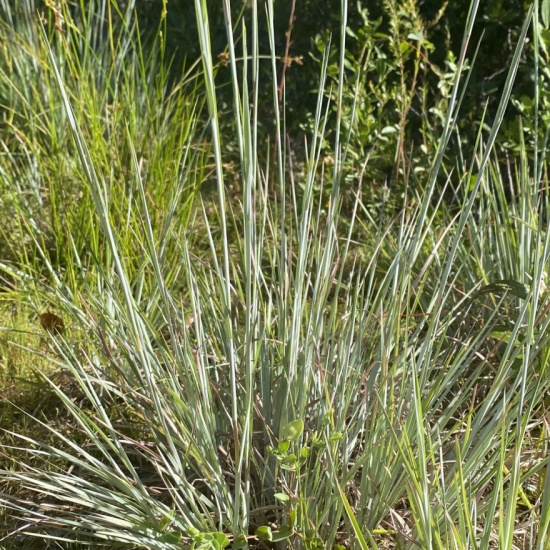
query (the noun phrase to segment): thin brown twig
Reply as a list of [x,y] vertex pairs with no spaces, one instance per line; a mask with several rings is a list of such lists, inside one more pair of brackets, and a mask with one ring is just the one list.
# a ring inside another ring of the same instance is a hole
[[285,33],[286,38],[285,53],[283,60],[283,64],[281,76],[280,81],[278,88],[278,94],[279,106],[281,103],[285,80],[286,70],[289,64],[289,53],[291,41],[291,36],[293,28],[295,8],[296,0],[293,0],[292,3],[288,29]]
[[[277,89],[278,95],[278,108],[280,109],[282,103],[286,72],[287,67],[290,65],[289,58],[289,54],[291,42],[291,37],[293,28],[296,0],[292,0],[292,2],[288,28],[284,35],[286,36],[285,53],[283,59],[282,58],[283,64],[281,72],[281,76],[279,85]],[[275,170],[271,170],[270,187],[270,193],[274,194],[274,184]],[[278,143],[277,139],[275,136],[273,147],[273,159],[276,160]]]

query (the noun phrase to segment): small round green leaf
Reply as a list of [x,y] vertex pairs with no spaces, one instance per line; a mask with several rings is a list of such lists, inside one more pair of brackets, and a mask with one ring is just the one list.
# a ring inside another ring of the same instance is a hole
[[279,442],[278,447],[279,454],[282,455],[286,454],[290,446],[290,442],[286,440]]
[[273,539],[273,534],[271,528],[268,526],[262,526],[257,528],[256,532],[256,536],[261,540],[272,541]]
[[295,441],[302,435],[304,428],[304,424],[303,420],[295,420],[282,427],[281,433],[281,439],[288,441]]

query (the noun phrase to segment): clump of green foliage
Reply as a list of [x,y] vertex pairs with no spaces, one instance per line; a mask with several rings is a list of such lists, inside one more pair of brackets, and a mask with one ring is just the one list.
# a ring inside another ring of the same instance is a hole
[[[439,180],[450,171],[444,156],[455,130],[476,12],[473,8],[466,22],[465,42],[449,79],[436,150],[425,150],[425,186],[403,190],[399,209],[377,211],[368,207],[362,193],[364,172],[348,178],[348,170],[356,170],[351,135],[362,122],[346,76],[347,2],[342,1],[339,48],[321,50],[320,85],[303,156],[297,160],[288,147],[278,76],[285,61],[276,47],[274,2],[255,2],[236,28],[229,9],[224,10],[232,124],[225,123],[219,102],[207,3],[194,1],[201,59],[181,82],[170,82],[164,19],[146,55],[130,5],[124,10],[114,0],[75,6],[48,3],[43,22],[34,20],[27,1],[15,7],[29,14],[18,29],[6,4],[1,32],[11,39],[3,54],[0,88],[11,91],[2,139],[9,154],[0,157],[5,207],[12,210],[10,231],[18,241],[6,241],[8,260],[0,262],[1,271],[30,307],[41,315],[46,307],[63,319],[63,325],[45,325],[43,336],[50,346],[34,350],[56,366],[39,379],[62,412],[63,423],[53,422],[47,410],[27,411],[32,431],[4,425],[0,459],[0,501],[10,518],[4,539],[31,546],[52,543],[158,549],[256,547],[278,542],[297,548],[512,548],[520,543],[543,549],[550,527],[550,477],[546,418],[548,375],[550,296],[546,289],[550,234],[545,230],[550,208],[545,193],[544,142],[533,159],[523,154],[511,197],[494,152],[529,29],[541,30],[537,11],[529,11],[490,127],[479,128],[475,155],[455,177],[461,190],[458,209],[449,207],[439,193]],[[266,142],[259,130],[261,75],[270,70],[274,142]],[[259,17],[264,7],[269,48],[261,49]],[[228,179],[238,177],[240,196],[228,192]],[[407,97],[397,112],[408,111]],[[234,37],[241,36],[238,56]]]

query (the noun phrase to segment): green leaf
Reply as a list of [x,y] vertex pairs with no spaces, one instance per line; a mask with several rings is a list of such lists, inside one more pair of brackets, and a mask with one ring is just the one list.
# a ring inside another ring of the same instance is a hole
[[294,534],[294,530],[286,526],[282,527],[276,531],[272,532],[272,539],[270,539],[274,542],[278,542],[287,539],[293,535]]
[[230,540],[228,538],[224,533],[219,532],[216,532],[212,533],[214,541],[218,544],[220,548],[224,548],[228,546],[230,544]]
[[286,441],[281,441],[278,445],[278,450],[280,454],[286,454],[290,446],[290,442],[285,440]]
[[189,527],[188,529],[187,527],[187,533],[190,538],[194,540],[192,541],[198,542],[199,537],[202,541],[202,533],[197,529],[193,527]]
[[169,544],[177,544],[181,541],[182,535],[180,532],[176,531],[172,531],[163,535],[162,538],[163,541]]
[[256,532],[256,536],[259,538],[257,539],[271,541],[273,540],[273,534],[271,528],[268,526],[262,526],[257,528]]
[[306,544],[306,547],[310,549],[311,550],[320,550],[324,549],[324,545],[323,540],[318,537],[312,536],[314,537],[309,538],[305,540]]
[[289,528],[291,528],[296,524],[297,516],[297,508],[294,508],[290,511],[288,519],[288,524]]
[[540,32],[541,39],[541,43],[542,44],[546,52],[550,43],[550,30],[549,29],[545,29]]
[[403,53],[411,51],[412,48],[411,47],[409,43],[405,41],[402,41],[400,44],[399,49],[400,47],[400,51],[403,55]]
[[186,531],[198,548],[214,550],[221,550],[231,543],[225,534],[220,532],[212,532],[204,533],[194,528],[188,528]]
[[275,493],[274,497],[281,502],[286,503],[290,501],[290,497],[286,494],[282,493]]
[[303,420],[295,420],[282,427],[281,433],[281,439],[288,441],[295,441],[302,435],[304,428],[304,424]]
[[160,521],[160,530],[163,530],[171,524],[173,520],[172,514],[168,515],[165,515]]
[[333,425],[332,424],[333,422],[334,408],[329,408],[323,417],[323,426]]
[[410,40],[416,41],[421,43],[424,41],[424,37],[421,32],[417,31],[412,31],[414,32],[409,33],[407,37]]

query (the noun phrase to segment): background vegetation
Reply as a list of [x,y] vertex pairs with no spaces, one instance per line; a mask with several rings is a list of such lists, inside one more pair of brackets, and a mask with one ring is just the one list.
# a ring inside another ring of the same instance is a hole
[[[439,137],[450,89],[464,37],[464,26],[471,4],[469,0],[448,2],[444,0],[388,2],[352,2],[348,7],[346,54],[346,77],[349,89],[348,110],[355,94],[351,93],[356,80],[362,88],[357,98],[357,124],[352,161],[370,154],[366,182],[372,179],[391,180],[400,191],[409,171],[427,164],[421,150]],[[280,77],[284,71],[287,120],[286,129],[298,148],[301,144],[301,134],[314,112],[319,84],[319,65],[321,54],[331,36],[333,52],[328,72],[337,75],[337,54],[339,42],[340,0],[322,0],[293,2],[288,0],[277,5],[273,21],[275,46],[289,57],[290,65],[279,69]],[[482,121],[491,123],[504,88],[507,73],[530,2],[508,2],[489,0],[480,4],[471,38],[473,60],[475,49],[480,62],[472,63],[462,103],[457,135],[452,137],[453,147],[446,153],[450,167],[463,161],[459,151],[468,159],[475,146],[476,129]],[[534,115],[532,102],[534,74],[533,64],[528,61],[533,53],[531,40],[523,51],[513,92],[513,99],[503,122],[504,138],[499,145],[499,157],[505,162],[507,150],[519,147],[520,133],[517,121],[520,114]],[[196,37],[196,22],[192,2],[174,1],[168,12],[168,44],[179,68],[184,58],[196,59],[200,52]],[[220,55],[226,48],[223,12],[220,2],[208,2],[214,55]],[[144,28],[156,28],[162,9],[162,1],[136,1],[137,12]],[[224,86],[230,79],[229,71],[221,70],[217,76],[224,105],[231,105],[230,86]],[[232,3],[233,20],[250,15],[250,6]],[[265,22],[260,19],[260,48],[266,52],[270,45]],[[269,125],[271,101],[261,105],[265,112],[259,123]],[[262,68],[266,77],[263,98],[269,89],[269,65]],[[403,150],[405,142],[410,148]]]
[[358,2],[247,2],[67,2],[15,0],[0,3],[0,268],[2,274],[0,360],[1,392],[0,539],[6,548],[115,547],[168,549],[241,547],[354,548],[548,548],[550,517],[548,433],[549,213],[546,162],[549,3],[521,5],[386,1],[368,10]]

